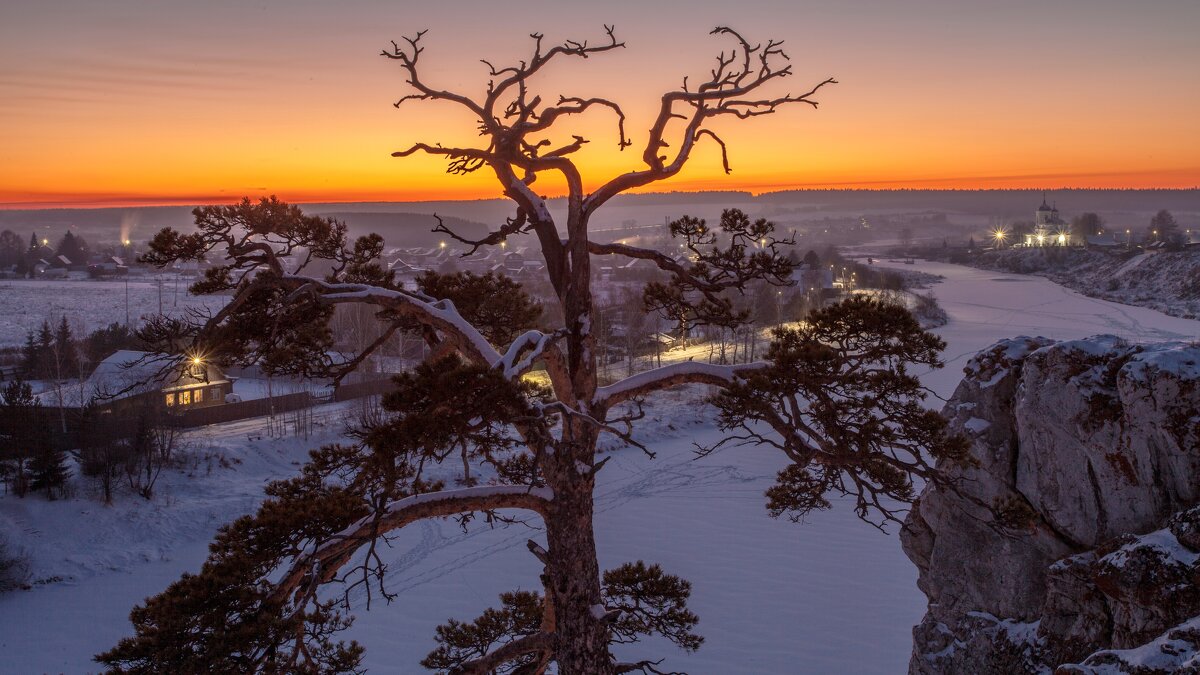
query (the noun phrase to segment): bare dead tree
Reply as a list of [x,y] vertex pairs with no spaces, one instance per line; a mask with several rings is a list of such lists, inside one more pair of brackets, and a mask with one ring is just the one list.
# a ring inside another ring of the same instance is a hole
[[[649,284],[643,298],[646,308],[693,325],[742,326],[747,318],[731,301],[752,283],[789,284],[790,267],[771,223],[728,210],[716,227],[686,216],[669,227],[687,253],[681,259],[647,248],[592,242],[588,234],[591,217],[615,195],[676,176],[702,140],[719,145],[725,172],[731,170],[727,148],[709,124],[716,119],[766,116],[794,103],[816,107],[815,94],[835,80],[826,79],[795,94],[767,94],[769,87],[794,73],[780,42],[753,43],[723,26],[712,33],[733,43],[706,75],[665,94],[641,150],[641,165],[588,191],[572,156],[589,141],[581,136],[555,140],[559,121],[596,110],[615,117],[617,146],[631,148],[622,108],[612,100],[562,95],[551,103],[534,93],[534,78],[551,62],[590,58],[625,46],[608,26],[599,43],[569,41],[547,48],[543,35],[534,33],[532,55],[512,67],[485,63],[492,79],[478,98],[442,89],[423,78],[424,31],[393,45],[382,54],[397,64],[413,91],[395,103],[440,102],[463,108],[477,119],[481,142],[468,148],[421,141],[392,154],[400,158],[420,153],[444,157],[451,175],[491,171],[515,207],[515,214],[481,239],[465,238],[439,222],[434,229],[472,248],[496,245],[521,232],[536,235],[564,321],[556,329],[518,331],[487,311],[492,304],[458,292],[464,283],[405,291],[377,262],[383,242],[375,235],[348,245],[343,223],[309,216],[275,200],[196,210],[198,232],[157,234],[146,259],[160,265],[212,255],[225,261],[194,286],[196,292],[236,291],[230,304],[200,324],[152,323],[145,337],[162,348],[191,349],[229,360],[260,360],[273,371],[339,377],[388,341],[395,330],[417,330],[429,344],[429,360],[402,381],[391,403],[396,419],[365,434],[371,450],[334,447],[317,452],[302,477],[273,486],[259,517],[229,526],[199,578],[185,578],[133,614],[139,634],[99,658],[108,664],[138,672],[190,666],[189,657],[237,670],[353,671],[361,649],[331,640],[347,620],[317,591],[329,583],[371,589],[388,597],[376,545],[392,532],[418,520],[481,513],[492,522],[525,512],[544,523],[544,543],[530,541],[530,550],[542,567],[543,594],[507,598],[499,614],[439,634],[444,647],[426,660],[454,673],[543,672],[553,663],[561,673],[657,672],[658,661],[616,662],[609,645],[655,632],[689,650],[699,645],[686,607],[687,583],[639,563],[600,574],[592,522],[598,438],[606,433],[641,448],[633,433],[643,398],[679,384],[706,383],[741,395],[771,363],[720,365],[696,362],[664,366],[599,387],[591,265],[594,255],[651,261],[669,280]],[[893,455],[878,451],[886,439],[864,446],[860,453],[834,452],[843,440],[829,419],[817,451],[787,453],[796,463],[829,464],[828,472],[853,475],[889,467],[885,496],[900,494],[913,466],[931,476],[921,450]],[[423,464],[450,457],[465,439],[498,468],[503,484],[445,491],[423,479]],[[370,307],[384,327],[381,338],[347,361],[330,358],[328,325],[334,307],[350,304]],[[769,399],[787,407],[773,427],[775,445],[788,452],[807,418],[801,394],[788,390]],[[559,222],[532,187],[541,175],[557,175],[566,184],[566,222]],[[207,597],[205,574],[242,590],[222,597],[219,611],[191,604]],[[885,343],[846,365],[872,371],[895,366]],[[550,390],[540,392],[519,382],[537,363],[546,365]],[[929,420],[922,440],[935,455],[950,447]],[[862,489],[870,506],[878,482],[847,479],[847,490]],[[311,259],[329,260],[333,271],[320,278],[304,271]],[[882,396],[920,399],[920,391],[900,386]],[[902,354],[936,366],[936,349]],[[503,635],[482,635],[494,618],[508,626]],[[475,648],[458,639],[472,625]],[[240,632],[230,646],[230,616]],[[290,503],[305,516],[291,518]],[[284,268],[285,256],[301,264]]]

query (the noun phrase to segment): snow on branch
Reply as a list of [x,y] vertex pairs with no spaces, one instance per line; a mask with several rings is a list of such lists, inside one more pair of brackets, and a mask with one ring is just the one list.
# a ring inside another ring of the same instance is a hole
[[450,300],[425,301],[408,292],[363,284],[343,283],[332,283],[312,278],[288,275],[283,278],[296,286],[293,295],[309,292],[316,293],[322,302],[341,303],[359,302],[379,305],[400,312],[409,314],[422,323],[449,334],[459,343],[460,348],[473,351],[472,360],[483,362],[489,365],[497,363],[502,357],[499,353],[477,329],[460,314]]
[[598,388],[595,400],[597,404],[607,407],[679,384],[696,383],[723,385],[735,383],[740,379],[740,374],[770,366],[765,361],[739,365],[718,365],[692,361],[660,367],[634,375],[607,386]]
[[497,509],[525,509],[545,516],[548,503],[553,500],[553,491],[547,487],[533,487],[522,485],[498,485],[417,494],[394,502],[362,518],[308,553],[299,555],[290,569],[280,580],[272,593],[272,600],[282,605],[296,591],[308,598],[318,585],[331,581],[360,547],[389,532],[420,520],[473,511],[489,511]]
[[548,348],[564,336],[564,331],[557,331],[547,334],[537,330],[530,330],[518,337],[509,347],[504,355],[495,361],[493,367],[501,369],[506,379],[513,379],[520,376],[530,369],[535,361],[543,356]]

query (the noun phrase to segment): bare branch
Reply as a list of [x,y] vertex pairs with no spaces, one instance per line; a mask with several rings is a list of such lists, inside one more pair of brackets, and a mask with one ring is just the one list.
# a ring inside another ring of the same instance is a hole
[[714,132],[708,129],[700,129],[695,136],[697,141],[702,136],[707,136],[711,138],[720,146],[723,168],[725,173],[729,174],[732,172],[728,156],[727,147],[724,141]]

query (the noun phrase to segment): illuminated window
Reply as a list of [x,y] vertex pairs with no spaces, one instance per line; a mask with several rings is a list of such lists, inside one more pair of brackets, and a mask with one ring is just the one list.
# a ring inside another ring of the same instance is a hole
[[202,387],[201,389],[196,389],[193,394],[194,397],[193,400],[194,403],[201,403],[203,400],[203,391]]
[[165,395],[165,401],[166,405],[170,407],[175,405],[175,396],[172,392]]
[[178,395],[179,405],[190,405],[191,402],[190,391],[180,391]]

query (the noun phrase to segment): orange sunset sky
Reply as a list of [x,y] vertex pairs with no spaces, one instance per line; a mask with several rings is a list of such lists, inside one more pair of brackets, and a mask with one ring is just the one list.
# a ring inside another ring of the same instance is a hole
[[1200,184],[1200,7],[1196,0],[1076,0],[1012,1],[672,2],[479,2],[475,0],[360,2],[43,0],[5,2],[0,10],[0,208],[217,202],[267,193],[298,202],[498,197],[490,176],[448,177],[440,159],[389,157],[414,140],[468,145],[476,140],[471,118],[448,103],[413,102],[396,109],[389,104],[408,92],[398,66],[377,55],[391,40],[427,27],[424,78],[432,84],[477,96],[488,80],[480,58],[510,64],[528,55],[530,30],[544,32],[548,41],[603,38],[602,23],[614,23],[627,49],[549,67],[539,81],[542,95],[605,96],[623,104],[635,147],[618,153],[613,115],[603,110],[592,111],[570,128],[593,141],[576,157],[591,185],[640,165],[640,149],[659,95],[687,75],[702,76],[727,41],[707,33],[716,25],[731,25],[753,40],[785,39],[796,74],[773,91],[797,92],[830,75],[841,81],[820,94],[821,108],[796,107],[750,121],[723,120],[715,125],[729,145],[734,174],[725,176],[713,146],[706,144],[681,175],[655,190],[744,189],[758,192],[798,187],[998,188],[1003,187],[1192,187]]

